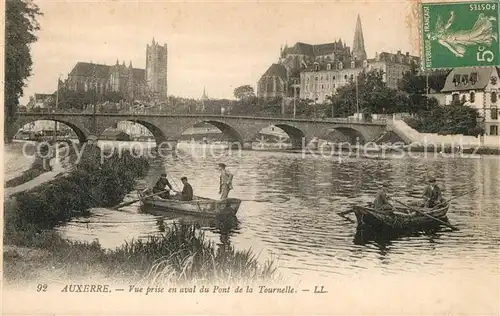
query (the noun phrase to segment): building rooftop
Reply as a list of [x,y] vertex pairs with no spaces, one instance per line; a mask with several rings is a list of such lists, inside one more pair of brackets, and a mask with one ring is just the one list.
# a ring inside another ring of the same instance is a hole
[[[111,66],[99,64],[83,62],[77,62],[77,63],[72,70],[68,76],[93,77],[98,78],[107,79],[110,75],[112,68],[116,67],[120,67],[120,72],[126,72],[130,69],[123,65],[119,65]],[[133,77],[137,80],[145,80],[145,69],[136,68],[132,68]]]
[[488,84],[494,67],[468,67],[464,68],[456,68],[451,71],[448,75],[446,79],[444,87],[441,91],[442,92],[460,91],[467,90],[480,90],[485,88]]

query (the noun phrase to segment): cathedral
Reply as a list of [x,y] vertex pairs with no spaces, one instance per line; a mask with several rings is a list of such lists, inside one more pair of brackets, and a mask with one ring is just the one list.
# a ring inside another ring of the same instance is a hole
[[404,55],[398,50],[397,54],[385,53],[378,54],[374,59],[367,59],[360,16],[358,14],[356,24],[352,49],[339,39],[334,42],[314,45],[298,42],[292,47],[285,46],[281,48],[280,55],[278,62],[271,65],[261,77],[257,84],[257,95],[262,98],[285,97],[298,97],[321,103],[325,102],[329,96],[335,94],[338,87],[348,84],[353,78],[363,71],[377,68],[385,73],[384,77],[389,87],[397,88],[397,82],[402,77],[404,72],[410,69],[412,63],[419,63],[419,57]]
[[63,83],[67,89],[80,92],[95,91],[97,95],[104,95],[110,92],[116,92],[122,95],[126,99],[131,101],[136,100],[147,100],[166,101],[168,97],[167,70],[167,65],[168,55],[167,44],[161,45],[153,39],[151,45],[146,45],[146,69],[133,68],[131,61],[127,67],[124,61],[121,65],[117,59],[116,64],[111,66],[100,64],[82,62],[78,62],[69,74],[67,80]]

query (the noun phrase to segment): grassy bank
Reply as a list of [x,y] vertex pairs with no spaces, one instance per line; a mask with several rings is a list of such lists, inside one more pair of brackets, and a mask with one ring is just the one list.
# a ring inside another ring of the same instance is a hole
[[148,284],[165,284],[173,282],[180,283],[192,281],[227,280],[249,280],[268,279],[276,273],[272,263],[268,262],[261,266],[249,251],[236,251],[231,247],[218,248],[215,244],[206,240],[204,234],[195,230],[193,226],[180,223],[162,236],[151,237],[145,241],[131,241],[114,250],[104,250],[97,242],[91,243],[71,242],[63,239],[57,234],[53,232],[39,233],[37,240],[33,242],[30,254],[24,254],[15,248],[4,251],[4,278],[7,283],[21,283],[22,281],[46,278],[48,273],[56,274],[59,279],[71,279],[97,275],[102,276],[108,280],[119,280],[131,282],[144,282]]
[[125,195],[133,189],[137,178],[143,176],[148,169],[148,160],[134,157],[128,152],[113,156],[100,163],[100,149],[90,145],[85,151],[81,160],[70,173],[55,179],[31,190],[15,194],[4,203],[4,247],[4,277],[8,283],[18,283],[23,280],[47,278],[70,279],[80,277],[100,275],[110,279],[118,279],[137,282],[143,280],[162,283],[174,281],[181,282],[186,281],[215,279],[259,279],[268,278],[274,274],[274,268],[271,262],[261,266],[250,251],[236,251],[231,247],[218,247],[206,240],[203,234],[190,225],[178,224],[161,236],[151,237],[147,241],[138,240],[129,242],[114,250],[104,250],[98,242],[88,243],[67,241],[51,229],[77,216],[85,214],[89,208],[100,206],[112,206],[120,203]]

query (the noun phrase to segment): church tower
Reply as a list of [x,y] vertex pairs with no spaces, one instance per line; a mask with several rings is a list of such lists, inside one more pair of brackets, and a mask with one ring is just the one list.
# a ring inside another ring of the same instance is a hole
[[154,98],[160,101],[165,101],[168,97],[167,68],[168,52],[166,43],[162,46],[153,39],[151,45],[147,45],[146,54],[146,82],[149,90]]
[[352,53],[355,60],[364,60],[368,57],[365,50],[364,39],[362,30],[361,21],[359,14],[358,13],[356,24],[354,37]]

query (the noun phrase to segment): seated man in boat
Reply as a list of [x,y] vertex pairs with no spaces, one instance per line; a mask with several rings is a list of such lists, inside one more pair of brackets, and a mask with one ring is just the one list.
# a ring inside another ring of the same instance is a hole
[[436,180],[434,177],[430,177],[428,181],[429,181],[429,185],[424,189],[423,197],[424,195],[424,201],[423,206],[427,208],[432,208],[442,202],[442,197],[441,190],[437,184],[436,185]]
[[383,212],[391,212],[395,209],[393,205],[390,203],[385,190],[384,189],[380,189],[377,193],[377,194],[373,203],[374,208],[376,211]]
[[188,183],[187,177],[182,177],[181,180],[184,186],[183,187],[182,192],[178,195],[175,196],[174,199],[182,201],[189,201],[193,200],[193,190],[192,186]]
[[170,197],[170,191],[168,190],[173,190],[171,185],[168,180],[167,177],[166,173],[162,173],[160,177],[153,188],[153,193],[156,193],[164,191],[166,191],[158,195],[160,197],[164,199],[169,199]]

